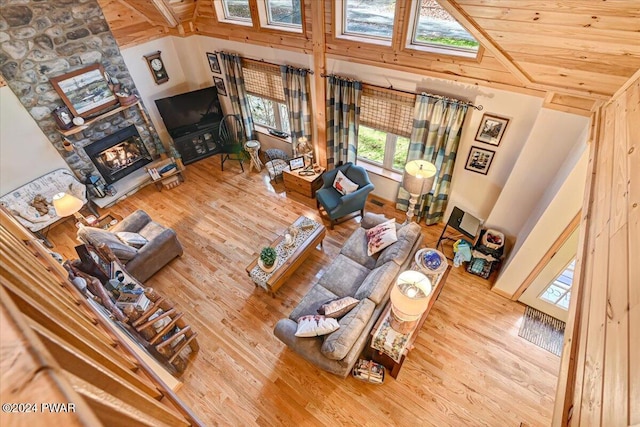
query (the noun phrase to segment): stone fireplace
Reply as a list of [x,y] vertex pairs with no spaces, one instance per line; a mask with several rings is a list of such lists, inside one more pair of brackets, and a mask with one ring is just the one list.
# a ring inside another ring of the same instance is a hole
[[152,161],[151,155],[144,144],[135,126],[131,125],[104,138],[90,144],[84,147],[86,153],[107,183],[111,184],[121,179],[149,163]]
[[[155,130],[145,118],[144,106],[130,108],[117,114],[106,115],[81,131],[67,137],[75,149],[68,151],[63,147],[63,138],[51,114],[52,110],[64,104],[50,83],[49,78],[99,62],[108,73],[134,94],[137,90],[114,38],[96,0],[22,0],[18,1],[0,1],[0,73],[45,135],[82,182],[86,176],[97,174],[98,165],[83,149],[132,127],[136,129],[137,143],[124,145],[109,154],[109,157],[121,148],[143,147],[145,151],[142,158],[155,157],[165,151]],[[110,171],[99,170],[106,180],[117,180],[120,170],[109,179]],[[139,169],[141,162],[136,161],[135,166]]]

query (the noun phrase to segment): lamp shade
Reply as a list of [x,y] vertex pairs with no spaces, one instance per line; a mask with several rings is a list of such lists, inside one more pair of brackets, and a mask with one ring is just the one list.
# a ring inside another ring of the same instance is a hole
[[54,207],[58,216],[64,217],[72,215],[76,213],[81,209],[83,205],[83,201],[72,195],[65,193],[57,193],[52,199]]
[[424,160],[413,160],[406,163],[403,176],[402,187],[411,194],[422,195],[430,191],[432,187],[437,170],[434,164]]
[[401,273],[391,291],[390,297],[394,316],[400,321],[409,322],[417,320],[427,309],[430,299],[429,297],[432,291],[432,284],[428,277],[419,271],[412,270],[408,270]]

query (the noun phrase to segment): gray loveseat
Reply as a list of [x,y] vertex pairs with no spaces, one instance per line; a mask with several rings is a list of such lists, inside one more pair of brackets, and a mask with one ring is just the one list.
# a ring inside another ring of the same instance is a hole
[[[106,244],[111,250],[125,265],[127,272],[143,283],[163,267],[176,257],[183,255],[183,249],[174,230],[166,227],[152,220],[147,213],[141,210],[137,210],[125,218],[108,231],[97,228],[87,227],[81,227],[78,231],[78,238],[83,242],[97,247],[100,244]],[[121,242],[115,234],[119,232],[130,232],[137,233],[144,237],[148,242],[138,250]]]
[[[315,285],[310,290],[287,318],[278,320],[273,333],[289,347],[310,362],[327,371],[343,377],[348,375],[368,341],[368,336],[388,300],[391,288],[398,274],[408,268],[417,249],[422,241],[420,226],[415,223],[397,227],[398,241],[373,256],[367,256],[366,230],[388,219],[380,215],[367,213],[362,220],[361,225],[349,238],[338,255]],[[346,296],[351,296],[361,301],[353,309],[339,320],[340,328],[331,334],[322,337],[300,338],[295,336],[298,318],[305,315],[316,314],[319,307],[327,301]]]

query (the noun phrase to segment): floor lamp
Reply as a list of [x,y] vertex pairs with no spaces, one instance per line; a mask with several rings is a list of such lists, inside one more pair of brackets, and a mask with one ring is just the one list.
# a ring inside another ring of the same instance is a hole
[[406,215],[406,223],[411,222],[416,208],[416,204],[420,197],[431,190],[437,170],[434,164],[424,160],[413,160],[406,163],[403,175],[402,187],[410,194],[409,204]]

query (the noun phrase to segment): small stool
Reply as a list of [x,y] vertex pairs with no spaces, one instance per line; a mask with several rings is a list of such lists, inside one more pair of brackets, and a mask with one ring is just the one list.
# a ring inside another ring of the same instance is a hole
[[250,140],[245,143],[244,148],[249,154],[251,159],[250,168],[255,168],[257,172],[260,172],[263,165],[259,158],[258,154],[261,147],[260,142],[256,140]]

